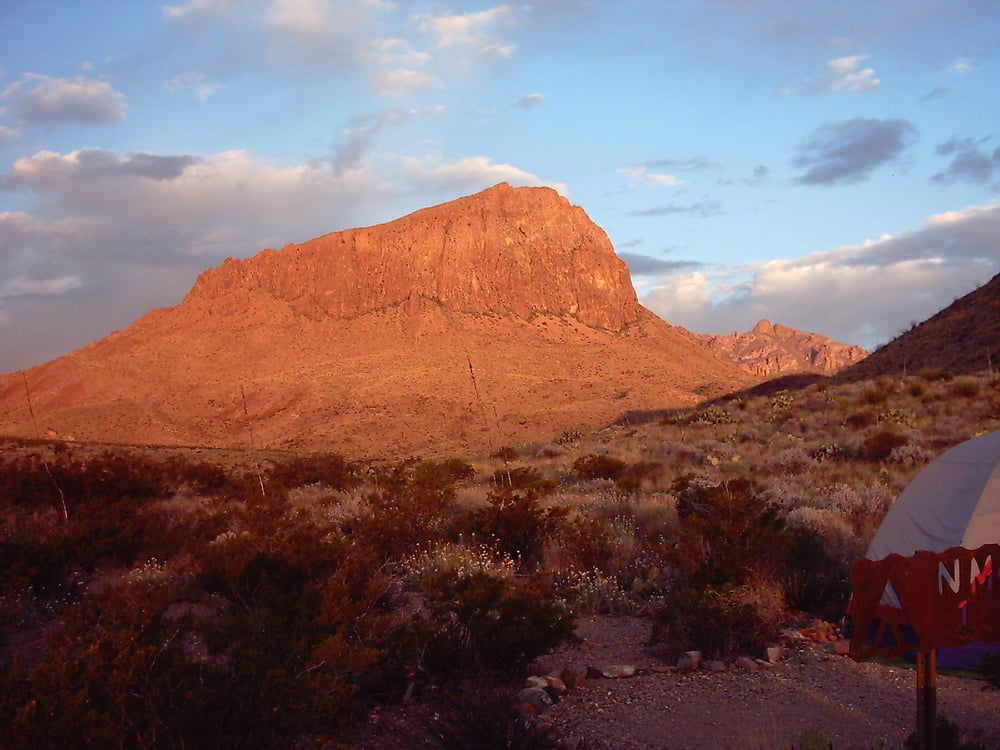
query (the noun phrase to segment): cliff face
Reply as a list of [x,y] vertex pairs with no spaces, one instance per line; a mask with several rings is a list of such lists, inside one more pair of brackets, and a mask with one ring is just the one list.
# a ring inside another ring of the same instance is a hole
[[94,441],[246,448],[252,435],[258,447],[339,451],[351,456],[462,455],[510,444],[552,439],[565,429],[608,424],[623,413],[686,406],[748,385],[750,378],[638,304],[628,273],[603,231],[553,190],[500,185],[477,194],[422,210],[383,225],[341,231],[241,260],[231,259],[201,274],[181,304],[151,311],[126,328],[28,371],[0,376],[0,434],[34,436],[36,427],[26,408],[23,377],[29,380],[38,431]]
[[638,303],[625,263],[618,258],[606,234],[581,210],[549,188],[515,189],[504,183],[477,194],[422,210],[386,224],[331,233],[303,243],[285,246],[280,252],[268,249],[245,261],[231,259],[201,275],[183,304],[210,307],[217,313],[240,312],[244,299],[263,294],[284,300],[298,313],[314,319],[347,319],[402,304],[415,311],[421,299],[435,303],[450,311],[471,314],[512,314],[527,320],[537,314],[568,315],[588,326],[619,331],[638,320]]
[[743,333],[734,332],[728,335],[710,334],[693,334],[696,339],[720,356],[733,362],[760,380],[791,374],[806,373],[831,375],[864,358],[868,354],[865,350],[856,346],[840,343],[822,335],[801,331],[762,319],[750,331]]

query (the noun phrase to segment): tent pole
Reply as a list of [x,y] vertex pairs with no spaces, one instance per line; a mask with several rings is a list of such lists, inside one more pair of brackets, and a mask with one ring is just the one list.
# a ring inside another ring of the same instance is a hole
[[917,737],[919,750],[936,750],[936,649],[917,650]]

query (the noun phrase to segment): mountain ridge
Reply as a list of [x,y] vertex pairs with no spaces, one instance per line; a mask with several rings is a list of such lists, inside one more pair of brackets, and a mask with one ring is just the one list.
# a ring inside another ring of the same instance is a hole
[[[549,188],[513,188],[504,184],[379,225],[333,233],[206,269],[178,305],[149,311],[129,326],[48,363],[0,377],[0,433],[31,437],[38,431],[76,439],[118,443],[333,450],[360,457],[470,453],[508,444],[550,440],[567,428],[605,425],[629,410],[691,405],[748,384],[748,377],[639,305],[626,268],[605,234],[583,211]],[[27,415],[23,377],[29,381],[37,422]],[[436,267],[443,252],[449,259],[447,268]]]

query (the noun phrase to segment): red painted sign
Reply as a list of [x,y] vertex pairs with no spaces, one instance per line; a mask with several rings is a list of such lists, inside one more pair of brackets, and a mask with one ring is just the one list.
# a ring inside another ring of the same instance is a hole
[[[1000,641],[1000,587],[997,580],[997,567],[1000,563],[1000,544],[987,544],[975,550],[956,547],[941,553],[919,551],[908,557],[892,554],[881,560],[858,559],[851,565],[850,576],[853,593],[851,612],[854,630],[850,645],[850,657],[862,661],[878,656],[895,659],[910,651],[928,651],[942,646],[960,647],[971,641]],[[888,608],[881,602],[884,591],[890,584],[900,604],[900,609]]]

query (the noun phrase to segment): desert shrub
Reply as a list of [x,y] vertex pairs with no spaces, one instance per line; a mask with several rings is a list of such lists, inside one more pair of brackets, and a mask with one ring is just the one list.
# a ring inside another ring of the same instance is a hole
[[719,406],[712,406],[695,415],[693,420],[701,423],[714,425],[725,424],[732,424],[739,421],[739,417],[731,412]]
[[786,531],[780,508],[762,499],[754,482],[741,478],[715,485],[696,485],[688,478],[680,478],[672,489],[678,500],[678,511],[681,523],[676,536],[676,545],[670,552],[673,564],[689,585],[695,588],[717,587],[728,584],[738,585],[758,574],[769,575],[779,568],[786,552]]
[[788,473],[799,473],[810,467],[813,461],[812,456],[803,447],[795,446],[786,449],[775,455],[770,456],[765,463],[767,469],[773,472]]
[[612,526],[607,519],[586,514],[575,514],[562,522],[557,529],[558,557],[562,567],[578,570],[596,570],[606,574],[612,572],[615,549]]
[[[934,728],[934,747],[938,750],[988,750],[987,746],[975,740],[962,741],[960,729],[957,724],[949,719],[944,715],[938,714]],[[904,743],[904,750],[916,750],[920,746],[916,732],[912,733]]]
[[908,443],[907,436],[890,429],[882,429],[867,437],[862,443],[860,452],[863,459],[870,461],[881,461],[888,458],[892,451]]
[[683,588],[672,591],[665,596],[661,608],[655,613],[650,645],[663,643],[676,652],[699,650],[708,658],[730,659],[742,655],[759,653],[767,643],[775,639],[784,615],[774,601],[767,601],[756,594],[751,585],[724,590]]
[[628,466],[626,462],[605,454],[589,454],[576,459],[573,464],[573,468],[580,477],[585,480],[605,479],[616,481],[624,474]]
[[883,377],[876,381],[862,392],[860,398],[863,403],[874,406],[877,406],[885,403],[896,388],[896,382],[892,379],[888,377]]
[[302,457],[295,457],[277,464],[270,469],[265,482],[269,489],[288,489],[315,484],[322,484],[334,490],[346,490],[356,486],[359,480],[356,468],[342,456],[335,454],[324,454]]
[[569,446],[577,443],[583,439],[588,432],[582,428],[572,428],[563,431],[559,436],[555,438],[553,442],[562,446]]
[[961,378],[951,383],[947,390],[948,397],[971,399],[975,398],[981,393],[981,387],[978,379],[968,378]]
[[500,579],[513,577],[516,570],[516,562],[510,558],[500,555],[488,547],[457,543],[446,542],[412,556],[404,561],[403,565],[408,576],[420,584],[427,579],[444,577],[463,578],[478,574],[483,574]]
[[481,570],[464,576],[443,571],[424,579],[420,588],[427,601],[427,616],[414,618],[400,626],[393,635],[392,641],[401,645],[409,673],[429,680],[486,672],[510,676],[516,675],[533,659],[571,637],[574,625],[572,617],[539,582],[492,576]]
[[788,567],[782,578],[785,602],[791,609],[819,616],[829,616],[841,610],[851,594],[848,576],[850,562],[864,551],[851,542],[856,540],[842,521],[838,523],[829,513],[810,508],[802,508],[797,511],[811,511],[808,515],[802,512],[789,514],[790,535]]
[[405,736],[410,746],[426,748],[430,750],[540,750],[553,746],[535,721],[511,711],[516,699],[516,689],[488,674],[483,678],[464,680],[445,689],[428,700],[428,711],[419,719],[399,728],[400,736]]
[[573,614],[631,614],[635,609],[634,603],[628,592],[622,588],[617,579],[598,570],[570,571],[556,576],[553,583],[554,592]]
[[456,491],[455,472],[434,465],[430,468],[415,461],[408,461],[398,465],[378,476],[373,490],[365,495],[365,512],[353,518],[346,518],[342,523],[342,532],[364,545],[384,561],[403,558],[417,550],[424,549],[447,538],[453,512],[453,502]]
[[519,453],[513,446],[504,446],[490,453],[490,459],[503,461],[505,464],[515,462],[519,457]]
[[541,557],[544,543],[555,534],[562,519],[566,517],[568,510],[559,506],[544,508],[539,504],[537,492],[530,488],[524,491],[502,491],[489,493],[487,506],[469,511],[456,520],[455,527],[458,532],[481,543],[490,545],[500,552],[513,558],[526,568],[533,567]]
[[876,416],[875,412],[869,409],[864,409],[852,413],[847,416],[845,420],[845,424],[852,429],[860,430],[872,426],[876,421]]
[[947,371],[943,371],[937,368],[927,367],[922,369],[918,372],[918,376],[927,382],[950,381],[954,378],[953,374]]
[[539,470],[534,467],[518,467],[513,469],[506,468],[495,471],[492,476],[493,484],[505,491],[517,490],[530,491],[540,497],[550,494],[557,486],[556,482],[543,476]]
[[914,467],[921,466],[931,461],[935,457],[934,453],[920,446],[911,444],[906,444],[893,449],[887,457],[889,462],[903,466],[910,467]]

